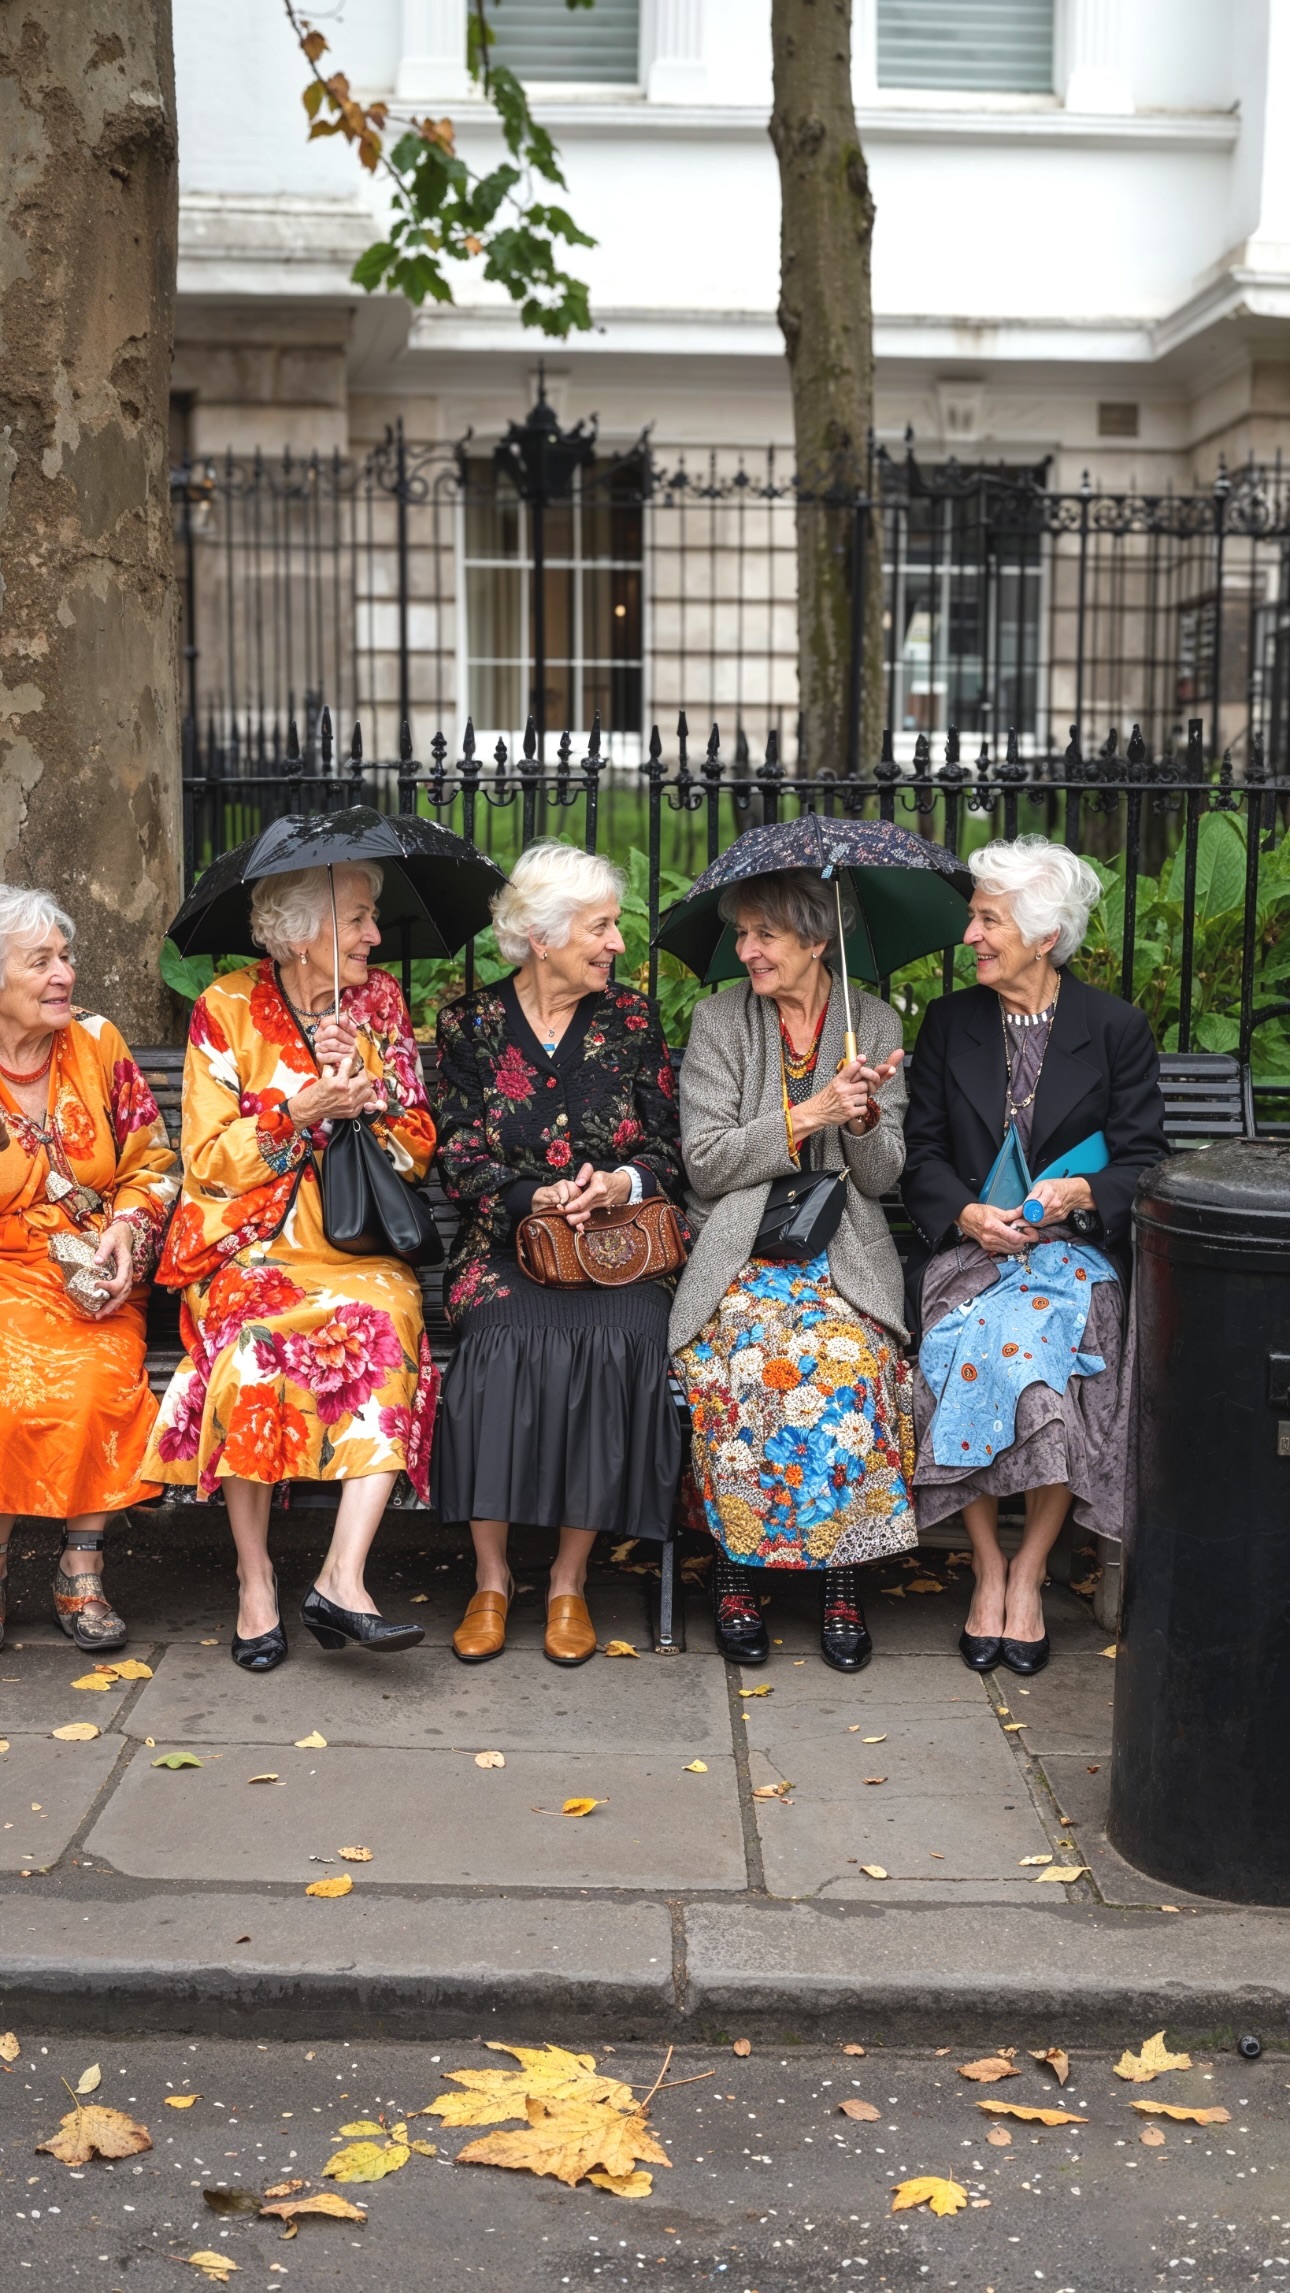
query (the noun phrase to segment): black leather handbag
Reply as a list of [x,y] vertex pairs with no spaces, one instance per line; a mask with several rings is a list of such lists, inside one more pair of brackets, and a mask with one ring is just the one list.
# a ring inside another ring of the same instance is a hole
[[754,1257],[793,1262],[809,1261],[827,1248],[838,1230],[844,1210],[848,1172],[812,1172],[803,1170],[772,1180],[752,1252]]
[[415,1265],[436,1265],[443,1260],[444,1250],[430,1205],[424,1193],[398,1175],[364,1117],[335,1121],[320,1164],[324,1234],[335,1249],[356,1256],[396,1255]]

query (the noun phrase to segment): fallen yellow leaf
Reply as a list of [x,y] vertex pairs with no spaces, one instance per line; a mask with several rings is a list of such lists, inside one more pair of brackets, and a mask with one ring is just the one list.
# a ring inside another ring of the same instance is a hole
[[187,2263],[202,2272],[210,2283],[225,2284],[230,2274],[239,2273],[237,2264],[227,2255],[208,2250],[200,2250],[187,2257]]
[[96,2091],[101,2083],[102,2074],[99,2064],[93,2064],[84,2071],[78,2081],[75,2090],[78,2095],[85,2095]]
[[91,2104],[73,2109],[61,2119],[59,2131],[36,2147],[37,2151],[50,2154],[72,2167],[84,2166],[95,2155],[114,2160],[150,2150],[153,2145],[147,2129],[119,2111],[105,2106]]
[[202,2098],[200,2094],[194,2093],[187,2094],[173,2094],[165,2097],[166,2106],[177,2109],[184,2110],[192,2107],[196,2102]]
[[867,2051],[862,2044],[848,2041],[842,2048],[843,2053],[850,2056],[863,2057]]
[[1020,2074],[1014,2063],[1007,2055],[999,2054],[978,2059],[958,2067],[958,2074],[967,2079],[984,2083],[997,2082],[1005,2078]]
[[630,2174],[621,2175],[594,2171],[587,2177],[592,2184],[623,2198],[634,2199],[649,2195],[653,2189],[652,2175],[641,2169],[634,2169]]
[[[617,1658],[638,1658],[638,1651],[632,1644],[616,1638],[606,1643],[603,1652],[606,1657]],[[649,2184],[649,2176],[642,2177]],[[638,2192],[633,2192],[630,2194],[645,2194]]]
[[353,1882],[349,1874],[332,1876],[309,1883],[305,1888],[306,1895],[319,1898],[332,1899],[347,1895],[352,1890]]
[[409,2139],[407,2146],[415,2153],[428,2157],[434,2157],[438,2155],[438,2145],[419,2139]]
[[667,2167],[672,2163],[649,2129],[642,2110],[621,2111],[605,2103],[576,2100],[551,2102],[530,2095],[526,2105],[527,2126],[493,2131],[459,2151],[457,2163],[489,2164],[555,2178],[570,2186],[597,2168],[618,2179],[633,2174],[638,2160]]
[[1030,1855],[1018,1860],[1020,1868],[1051,1865],[1055,1859],[1050,1851],[1049,1853]]
[[21,2057],[21,2044],[16,2034],[11,2030],[0,2035],[0,2062],[12,2063]]
[[10,1744],[8,1739],[0,1738],[0,1755],[7,1753],[10,1748]]
[[130,1680],[147,1679],[154,1676],[152,1667],[136,1659],[126,1659],[105,1667],[99,1667],[95,1669],[105,1669],[121,1680]]
[[344,2183],[363,2183],[377,2181],[405,2167],[411,2153],[408,2145],[392,2142],[383,2144],[370,2140],[353,2141],[335,2154],[323,2169],[324,2175]]
[[1082,1865],[1073,1865],[1061,1863],[1053,1863],[1050,1867],[1039,1872],[1034,1883],[1057,1881],[1072,1881],[1083,1875],[1091,1875],[1089,1867]]
[[322,2192],[301,2199],[291,2198],[267,2202],[260,2207],[260,2218],[274,2217],[291,2222],[301,2215],[319,2215],[362,2224],[367,2220],[366,2212],[344,2199],[337,2192]]
[[1117,1649],[1114,1644],[1105,1648],[1100,1652],[1102,1656],[1114,1660],[1117,1654]]
[[410,1604],[423,1604],[427,1603],[429,1599],[429,1595],[425,1593],[418,1593],[409,1596]]
[[889,1875],[886,1869],[878,1864],[864,1864],[859,1867],[865,1874],[876,1880],[886,1880]]
[[868,1776],[862,1779],[865,1786],[880,1786],[885,1784],[888,1780],[886,1776],[875,1776]]
[[447,2126],[490,2125],[525,2116],[530,2096],[553,2101],[603,2102],[623,2111],[634,2108],[633,2088],[620,2080],[597,2073],[594,2055],[574,2053],[552,2044],[541,2048],[509,2047],[500,2042],[487,2042],[490,2050],[508,2053],[521,2064],[520,2070],[487,2069],[450,2072],[444,2074],[467,2091],[443,2095],[430,2104],[426,2113],[435,2115]]
[[754,1787],[752,1794],[753,1799],[767,1800],[771,1799],[784,1800],[795,1787],[791,1781],[782,1780],[777,1783]]
[[1151,2147],[1160,2147],[1164,2145],[1166,2138],[1164,2130],[1157,2126],[1149,2126],[1140,2130],[1139,2140],[1141,2144]]
[[365,1863],[373,1861],[373,1850],[360,1846],[342,1846],[337,1851],[339,1856],[346,1861]]
[[388,2130],[379,2120],[362,2119],[341,2125],[340,2134],[348,2138],[359,2137],[367,2137],[386,2138]]
[[930,1594],[943,1592],[944,1587],[939,1580],[926,1576],[919,1576],[908,1579],[905,1588],[907,1592],[917,1594]]
[[867,1736],[863,1738],[864,1745],[874,1745],[879,1744],[887,1740],[887,1736],[885,1733],[879,1735]]
[[773,1685],[767,1682],[751,1688],[741,1688],[739,1694],[741,1698],[763,1697],[774,1692]]
[[98,1737],[100,1733],[98,1726],[88,1722],[66,1724],[51,1731],[52,1737],[58,1740],[81,1742],[88,1741]]
[[572,1798],[564,1802],[561,1809],[562,1814],[573,1817],[586,1817],[598,1806],[607,1802],[593,1798]]
[[293,2178],[268,2185],[263,2193],[265,2200],[291,2196],[305,2187],[303,2178]]
[[986,2141],[993,2146],[1011,2146],[1012,2136],[1007,2129],[997,2125],[987,2128]]
[[978,2101],[976,2107],[983,2112],[994,2115],[1004,2115],[1026,2122],[1053,2126],[1069,2124],[1087,2125],[1089,2121],[1078,2113],[1020,2105],[990,2099]]
[[114,1674],[95,1672],[76,1678],[71,1684],[74,1689],[100,1692],[110,1690],[116,1683]]
[[954,2215],[968,2205],[968,2192],[954,2181],[940,2177],[925,2176],[907,2180],[893,2187],[895,2193],[892,2208],[893,2213],[926,2203],[935,2215]]
[[705,1774],[709,1771],[706,1763],[698,1759],[686,1764],[684,1771],[697,1774]]
[[474,1755],[474,1764],[479,1768],[488,1770],[503,1769],[506,1763],[504,1754],[499,1750],[484,1750]]
[[735,2056],[741,2058],[748,2058],[751,2054],[752,2048],[750,2039],[740,2038],[732,2043],[732,2051]]
[[279,1775],[272,1771],[266,1771],[247,1779],[248,1784],[277,1784],[280,1780]]
[[1020,1732],[1024,1730],[1028,1727],[1028,1723],[1009,1721],[1004,1724],[1003,1732]]
[[1133,2101],[1130,2106],[1143,2115],[1167,2118],[1174,2121],[1194,2123],[1200,2125],[1230,2123],[1230,2112],[1222,2106],[1200,2107],[1167,2104],[1149,2100]]
[[327,1748],[327,1740],[316,1730],[300,1739],[296,1739],[294,1748],[307,1749],[316,1749]]
[[1165,2043],[1165,2034],[1162,2030],[1145,2042],[1137,2056],[1127,2049],[1114,2066],[1115,2075],[1127,2081],[1137,2083],[1148,2083],[1161,2073],[1172,2070],[1183,2070],[1191,2068],[1191,2057],[1187,2054],[1170,2054]]
[[837,2106],[839,2112],[854,2120],[869,2122],[879,2121],[882,2113],[871,2103],[855,2098],[850,2098],[840,2102]]
[[629,1539],[619,1543],[612,1548],[609,1557],[610,1564],[620,1566],[625,1562],[639,1540],[635,1539]]
[[1038,2064],[1051,2068],[1056,2075],[1059,2085],[1064,2087],[1069,2077],[1069,2058],[1065,2050],[1054,2046],[1044,2050],[1031,2050],[1032,2057]]

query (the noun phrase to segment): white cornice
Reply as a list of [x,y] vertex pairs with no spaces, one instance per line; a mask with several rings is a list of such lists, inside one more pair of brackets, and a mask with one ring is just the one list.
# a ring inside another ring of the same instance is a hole
[[377,234],[377,219],[361,201],[233,192],[182,192],[180,197],[178,287],[180,294],[211,296],[268,295],[277,291],[293,295],[357,295],[350,276],[355,261]]
[[[879,104],[856,108],[857,127],[866,146],[888,142],[980,143],[1128,149],[1232,150],[1240,137],[1240,119],[1235,112],[1109,115],[1070,113],[1058,107],[1030,110],[960,109]],[[534,116],[564,143],[608,134],[667,138],[764,139],[770,126],[768,106],[650,103],[634,90],[620,98],[534,100]],[[458,133],[497,131],[493,107],[474,99],[452,104],[451,115]],[[392,105],[391,119],[411,118],[412,107]]]

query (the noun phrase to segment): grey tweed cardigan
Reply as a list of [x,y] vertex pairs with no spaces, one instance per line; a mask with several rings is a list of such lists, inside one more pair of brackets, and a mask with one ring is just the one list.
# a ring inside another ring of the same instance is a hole
[[[736,984],[697,1004],[680,1075],[681,1148],[688,1178],[687,1212],[697,1239],[673,1301],[668,1338],[673,1352],[692,1342],[713,1316],[721,1299],[750,1256],[771,1180],[791,1171],[783,1111],[778,1010],[772,998],[758,998],[747,984]],[[852,1177],[842,1222],[827,1254],[832,1283],[847,1301],[905,1341],[902,1271],[878,1197],[896,1185],[904,1164],[903,1116],[907,1092],[902,1068],[880,1091],[881,1121],[862,1138],[837,1128],[813,1135],[816,1166],[840,1170],[844,1159]],[[852,990],[852,1009],[860,1050],[872,1062],[887,1058],[902,1043],[901,1023],[892,1008],[878,997]],[[845,1022],[841,984],[834,979],[821,1040],[818,1071],[821,1080],[832,1075],[842,1054]]]

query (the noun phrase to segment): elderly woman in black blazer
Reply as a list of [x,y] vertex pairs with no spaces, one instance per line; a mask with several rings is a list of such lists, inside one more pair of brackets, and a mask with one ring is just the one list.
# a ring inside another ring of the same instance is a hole
[[[976,957],[977,985],[928,1006],[912,1063],[902,1193],[918,1236],[907,1267],[910,1321],[923,1332],[913,1401],[918,1451],[914,1490],[920,1529],[961,1509],[973,1548],[976,1589],[960,1648],[966,1663],[982,1672],[1001,1662],[1022,1675],[1040,1670],[1050,1654],[1040,1597],[1047,1559],[1072,1504],[1078,1524],[1117,1537],[1123,1530],[1132,1376],[1130,1331],[1125,1319],[1132,1200],[1141,1173],[1166,1153],[1157,1050],[1142,1012],[1080,981],[1069,968],[1101,888],[1088,864],[1038,835],[991,843],[970,857],[976,886],[965,941]],[[1042,1223],[978,1199],[1011,1129],[1030,1174],[1067,1160],[1104,1161],[1084,1174],[1034,1179],[1027,1203],[1042,1205]],[[1024,1493],[1025,1523],[1020,1550],[1006,1563],[998,1541],[998,1499]],[[1102,1145],[1078,1157],[1072,1152],[1100,1134]]]

